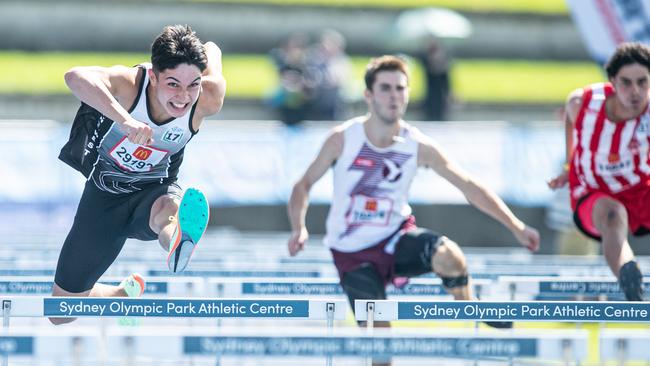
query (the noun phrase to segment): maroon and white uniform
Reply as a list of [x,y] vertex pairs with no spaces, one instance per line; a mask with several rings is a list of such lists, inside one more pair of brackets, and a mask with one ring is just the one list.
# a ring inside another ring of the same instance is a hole
[[413,139],[413,133],[420,133],[414,127],[402,122],[399,134],[392,145],[386,148],[375,147],[366,137],[363,124],[364,116],[350,120],[344,124],[344,144],[342,153],[333,167],[333,198],[326,224],[326,234],[324,241],[329,248],[342,252],[356,252],[373,246],[397,232],[411,214],[411,208],[408,203],[408,192],[417,168],[417,160],[418,142]]

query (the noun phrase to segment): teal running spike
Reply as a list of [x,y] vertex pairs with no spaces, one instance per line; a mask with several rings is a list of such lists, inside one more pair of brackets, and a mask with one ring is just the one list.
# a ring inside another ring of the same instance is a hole
[[171,272],[176,273],[183,271],[187,266],[195,249],[207,226],[209,219],[209,207],[208,202],[204,194],[199,190],[192,188],[188,188],[185,193],[180,203],[178,214],[176,218],[177,227],[171,239],[170,248],[167,260],[168,267]]

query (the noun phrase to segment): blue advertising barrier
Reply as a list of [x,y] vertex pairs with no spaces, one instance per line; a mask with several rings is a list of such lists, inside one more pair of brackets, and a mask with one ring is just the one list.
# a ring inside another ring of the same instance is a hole
[[341,299],[335,300],[243,299],[210,299],[122,298],[41,297],[35,296],[15,296],[13,297],[0,297],[6,317],[147,317],[217,318],[275,318],[298,319],[318,319],[322,320],[345,319],[347,308],[347,302]]
[[353,358],[382,357],[491,359],[500,358],[504,359],[542,357],[547,360],[570,359],[574,361],[585,359],[587,352],[587,331],[547,331],[543,333],[519,332],[485,334],[448,331],[441,331],[435,334],[412,330],[405,332],[379,331],[374,335],[363,334],[360,329],[320,330],[288,327],[280,334],[268,328],[224,328],[217,330],[201,330],[185,327],[173,327],[162,333],[159,327],[145,327],[136,329],[119,327],[110,327],[103,330],[78,328],[55,333],[51,330],[9,331],[0,336],[0,356],[23,356],[28,355],[45,357],[58,356],[60,360],[78,356],[78,361],[96,359],[102,356],[92,351],[74,355],[75,344],[93,345],[97,347],[101,344],[107,351],[105,355],[113,360],[118,359],[127,364],[135,363],[134,357],[151,357],[168,360],[179,360],[186,356],[196,359],[230,356],[265,357],[338,357]]
[[594,301],[582,302],[533,301],[521,302],[453,301],[437,301],[433,302],[382,300],[355,300],[356,320],[361,321],[368,321],[368,314],[372,313],[370,320],[390,321],[395,320],[454,320],[477,321],[545,321],[568,322],[650,322],[650,302],[598,302]]
[[[579,297],[597,297],[601,299],[624,301],[625,298],[615,277],[579,277],[575,276],[569,277],[531,276],[530,277],[512,276],[502,276],[498,278],[498,287],[501,287],[502,292],[509,292],[512,300],[521,296],[525,296],[539,300],[563,300]],[[646,294],[650,291],[650,278],[645,278],[643,283]]]

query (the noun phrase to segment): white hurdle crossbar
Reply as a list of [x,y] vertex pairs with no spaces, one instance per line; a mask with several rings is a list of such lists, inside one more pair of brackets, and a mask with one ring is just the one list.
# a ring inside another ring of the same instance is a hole
[[[291,278],[281,277],[277,278],[231,277],[214,278],[206,279],[198,277],[150,277],[146,282],[144,297],[193,297],[199,294],[209,297],[226,297],[237,298],[243,296],[249,297],[270,296],[286,296],[290,297],[301,296],[315,296],[344,297],[344,293],[337,278]],[[50,295],[52,291],[52,277],[37,276],[33,277],[17,276],[0,276],[0,295],[14,296],[23,295]],[[388,287],[387,294],[391,296],[408,296],[413,297],[428,296],[450,296],[443,287],[440,278],[414,278],[402,288]],[[493,281],[480,279],[473,281],[475,292],[478,293]],[[120,278],[101,278],[100,283],[118,285]]]
[[[256,299],[162,298],[99,298],[17,296],[13,297],[0,297],[3,311],[3,328],[9,328],[9,321],[12,316],[25,317],[169,317],[196,318],[241,318],[264,319],[294,319],[327,320],[327,330],[332,330],[335,320],[342,320],[346,318],[347,304],[346,300],[339,300]],[[333,362],[330,355],[326,359],[326,365],[331,366]],[[3,365],[8,364],[6,356]]]
[[[411,330],[407,332],[379,331],[373,335],[363,334],[359,329],[344,329],[333,332],[312,329],[288,328],[280,334],[268,329],[232,329],[224,328],[219,330],[176,327],[143,327],[134,329],[122,328],[107,328],[103,334],[98,330],[79,333],[83,328],[54,334],[52,330],[7,330],[0,332],[0,355],[9,356],[72,357],[71,347],[80,343],[85,345],[106,342],[107,354],[122,358],[135,357],[153,357],[166,360],[189,357],[255,356],[264,357],[340,357],[363,358],[369,357],[450,358],[478,359],[543,357],[548,360],[566,359],[581,360],[587,355],[587,331],[537,332],[494,332],[472,333],[456,331],[444,331],[433,334]],[[78,355],[82,358],[93,357],[92,351]]]
[[631,322],[646,323],[650,322],[650,302],[574,301],[513,301],[501,302],[479,301],[441,301],[363,300],[355,300],[355,307],[356,321],[431,320],[497,321],[543,321],[566,322]]
[[[200,293],[204,293],[205,287],[205,280],[198,277],[157,277],[146,281],[144,295],[149,296],[176,296],[180,297],[195,296]],[[51,294],[53,282],[52,277],[42,276],[0,276],[0,296],[5,295],[9,296],[24,295],[42,295],[46,296]],[[118,285],[122,279],[115,277],[101,278],[99,283],[114,285]]]
[[[222,349],[225,343],[235,341],[241,344],[256,344],[262,355],[274,356],[283,356],[292,355],[286,351],[294,347],[301,352],[294,352],[298,356],[320,355],[359,357],[394,357],[398,356],[419,357],[469,358],[473,359],[490,358],[506,358],[543,356],[548,359],[564,359],[566,342],[569,338],[549,338],[543,339],[513,335],[471,335],[448,337],[437,335],[410,337],[389,337],[376,335],[359,335],[351,337],[332,336],[328,337],[274,337],[193,337],[184,339],[184,346],[194,355],[214,355],[215,350]],[[579,339],[580,344],[570,345],[574,350],[578,348],[579,355],[573,359],[584,359],[586,354],[586,339]]]
[[[510,293],[511,299],[515,299],[515,295],[520,294],[531,296],[543,297],[541,299],[558,300],[574,297],[596,297],[614,300],[625,300],[624,296],[617,281],[614,277],[577,277],[531,276],[530,277],[514,276],[502,276],[498,278],[497,286]],[[646,292],[650,292],[650,278],[644,278],[644,287]]]
[[[182,276],[187,277],[313,277],[318,277],[331,276],[334,271],[328,270],[315,269],[287,270],[285,265],[284,269],[228,269],[218,270],[210,269],[186,270],[182,272]],[[54,276],[55,272],[54,268],[20,268],[0,269],[0,276]],[[169,277],[171,273],[167,270],[151,269],[146,268],[142,271],[142,265],[130,267],[119,264],[115,267],[121,269],[118,274],[110,268],[107,273],[115,275],[127,275],[133,272],[139,272],[147,277],[151,276],[162,277]]]
[[622,364],[629,360],[642,361],[650,361],[650,353],[647,348],[650,344],[650,331],[624,329],[602,329],[600,336],[600,352],[601,362],[606,362],[612,360],[617,360]]
[[339,299],[300,300],[296,299],[221,299],[199,298],[103,298],[16,296],[12,297],[0,297],[3,308],[3,318],[6,323],[10,317],[159,317],[224,318],[268,318],[324,320],[331,321],[345,319],[347,308],[347,301]]
[[[339,278],[212,278],[208,280],[207,292],[229,297],[254,296],[344,296],[345,294],[339,283]],[[388,285],[387,294],[391,296],[408,296],[412,297],[425,296],[450,296],[442,285],[442,281],[438,278],[414,278],[407,284],[400,288]],[[476,291],[493,282],[488,280],[477,280],[472,282]]]
[[[209,269],[197,270],[190,269],[182,272],[182,275],[186,277],[268,277],[283,277],[287,278],[302,277],[312,277],[310,278],[322,277],[327,274],[320,270],[316,269],[308,270],[283,270],[279,269],[275,270],[257,269],[249,269],[219,270],[207,270]],[[169,270],[147,270],[145,276],[169,276]]]

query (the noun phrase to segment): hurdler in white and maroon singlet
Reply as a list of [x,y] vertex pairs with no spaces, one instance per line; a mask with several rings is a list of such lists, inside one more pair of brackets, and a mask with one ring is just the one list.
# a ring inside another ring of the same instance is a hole
[[372,145],[365,135],[363,117],[359,117],[344,123],[344,148],[333,168],[334,176],[333,180],[334,186],[333,198],[326,225],[325,245],[340,252],[356,252],[370,247],[385,239],[397,231],[401,225],[411,214],[411,208],[408,203],[408,192],[417,168],[417,160],[418,142],[413,139],[413,134],[419,131],[406,123],[401,124],[400,132],[393,144],[386,148],[379,148]]
[[573,208],[579,199],[589,192],[598,191],[614,195],[642,184],[646,185],[650,175],[648,126],[650,119],[650,114],[647,108],[641,115],[636,118],[625,121],[614,122],[607,119],[605,104],[606,98],[615,92],[611,83],[600,83],[591,85],[585,88],[582,98],[582,104],[576,118],[573,134],[573,153],[569,179],[571,191],[571,199]]

